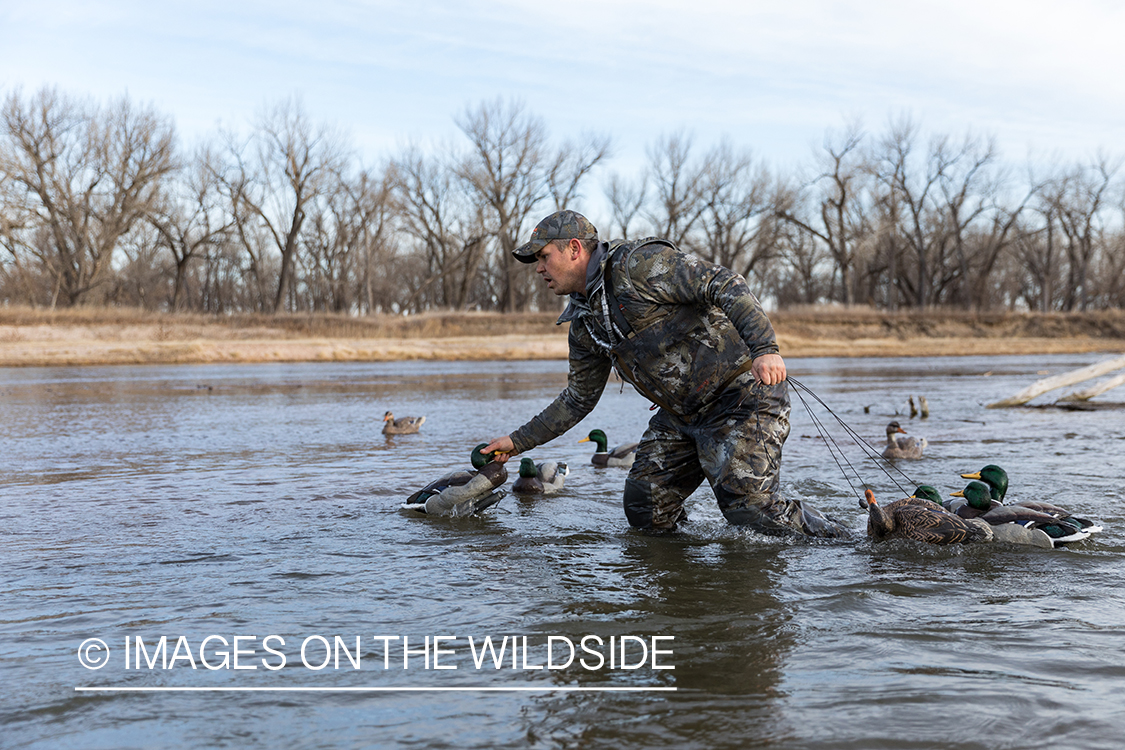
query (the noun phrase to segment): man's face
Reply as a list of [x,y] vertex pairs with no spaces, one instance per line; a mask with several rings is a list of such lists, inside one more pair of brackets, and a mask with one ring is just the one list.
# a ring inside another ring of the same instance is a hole
[[587,257],[584,253],[580,241],[572,239],[565,242],[561,241],[549,243],[537,252],[536,272],[546,281],[548,286],[558,296],[585,291]]

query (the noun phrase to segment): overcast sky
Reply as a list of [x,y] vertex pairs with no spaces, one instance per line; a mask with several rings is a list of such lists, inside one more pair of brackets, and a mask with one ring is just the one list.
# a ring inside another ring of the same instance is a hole
[[298,93],[311,117],[343,126],[369,161],[390,155],[408,140],[431,142],[458,138],[454,118],[468,106],[498,98],[523,100],[529,111],[546,119],[552,136],[560,141],[586,130],[610,134],[618,147],[612,167],[627,172],[642,162],[645,147],[664,134],[687,129],[703,147],[725,135],[778,167],[807,162],[827,131],[857,117],[872,131],[882,131],[890,117],[909,112],[928,132],[993,134],[1010,161],[1057,156],[1069,161],[1091,158],[1100,150],[1125,156],[1125,3],[1088,0],[1062,2],[979,0],[836,2],[828,1],[619,0],[434,2],[426,0],[203,0],[171,3],[148,0],[0,0],[0,94],[21,86],[25,95],[47,84],[104,101],[125,93],[172,116],[185,142],[214,131],[218,124],[244,129],[262,107]]

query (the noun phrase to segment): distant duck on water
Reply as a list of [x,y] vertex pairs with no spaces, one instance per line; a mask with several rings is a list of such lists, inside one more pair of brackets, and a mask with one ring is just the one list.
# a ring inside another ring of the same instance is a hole
[[905,436],[906,432],[897,421],[891,421],[886,428],[887,444],[881,456],[886,459],[920,459],[929,442],[924,438],[898,437],[899,433]]
[[487,444],[479,444],[470,454],[474,471],[462,470],[449,473],[434,481],[411,495],[401,507],[405,509],[435,516],[465,516],[477,514],[496,504],[505,496],[505,492],[499,489],[509,478],[504,464],[494,461],[494,454],[480,453]]
[[561,490],[569,470],[566,463],[552,461],[542,462],[537,464],[530,458],[526,457],[521,459],[519,474],[512,487],[513,492],[518,495],[543,495],[554,494]]
[[396,435],[417,433],[424,422],[425,422],[426,416],[416,417],[404,417],[396,419],[391,411],[387,411],[383,417],[384,425],[382,431],[384,435]]
[[608,440],[605,432],[599,429],[593,429],[588,436],[579,440],[578,442],[595,442],[597,447],[591,459],[593,465],[599,467],[613,467],[630,468],[634,461],[639,443],[632,443],[619,445],[610,450],[608,446]]

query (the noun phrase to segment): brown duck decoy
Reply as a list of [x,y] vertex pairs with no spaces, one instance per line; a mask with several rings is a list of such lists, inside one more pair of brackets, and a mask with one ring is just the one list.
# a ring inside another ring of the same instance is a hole
[[906,432],[897,421],[893,421],[888,424],[886,429],[887,443],[881,456],[886,459],[920,459],[928,443],[926,438],[898,437],[899,433],[905,436]]
[[877,541],[899,538],[935,544],[991,542],[993,538],[991,527],[983,521],[965,519],[946,511],[930,500],[915,496],[894,501],[884,506],[878,504],[872,491],[868,488],[860,504],[868,513],[868,536]]
[[396,419],[391,411],[387,411],[383,417],[384,424],[382,432],[387,435],[396,435],[417,433],[424,422],[425,422],[426,416],[416,417],[404,417]]

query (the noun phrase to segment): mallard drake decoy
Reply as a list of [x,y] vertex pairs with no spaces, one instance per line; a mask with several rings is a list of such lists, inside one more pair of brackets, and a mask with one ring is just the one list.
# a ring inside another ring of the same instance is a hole
[[912,497],[927,500],[944,509],[943,499],[939,491],[931,485],[919,485],[915,490]]
[[383,417],[384,425],[382,430],[383,434],[391,435],[410,434],[417,433],[427,417],[423,416],[419,417],[403,417],[395,419],[391,411],[387,411]]
[[989,495],[987,487],[978,482],[974,482],[979,488],[983,488],[983,492],[976,491],[977,487],[951,493],[950,497],[940,501],[943,507],[950,512],[967,519],[982,517],[996,508],[1004,507],[1002,503]]
[[421,512],[429,515],[452,516],[464,516],[476,514],[498,503],[506,493],[498,488],[507,481],[508,473],[504,465],[493,460],[493,454],[482,454],[480,450],[488,445],[483,443],[472,450],[471,459],[474,471],[463,470],[452,472],[429,484],[409,497],[402,506],[403,509]]
[[512,488],[514,493],[522,495],[552,494],[558,492],[563,486],[565,478],[570,473],[566,463],[548,461],[537,464],[530,458],[525,457],[521,459],[519,475],[514,482]]
[[982,482],[988,486],[992,499],[999,502],[1003,503],[1009,484],[1009,479],[1005,470],[998,466],[991,464],[974,473],[968,473],[959,475],[963,478],[975,480]]
[[1078,524],[1066,519],[1061,519],[1019,504],[1005,505],[993,499],[988,488],[984,483],[972,481],[963,490],[952,493],[951,497],[960,498],[960,501],[947,501],[949,510],[963,517],[971,517],[990,523],[996,540],[1049,548],[1062,544],[1083,540],[1091,534]]
[[930,500],[915,496],[894,501],[885,506],[879,506],[873,493],[869,488],[860,504],[868,513],[867,533],[875,541],[896,538],[908,539],[933,544],[991,542],[993,537],[991,528],[987,523],[961,518],[940,508]]
[[637,448],[639,443],[622,444],[615,447],[611,450],[608,449],[608,440],[606,434],[601,429],[593,429],[588,436],[579,440],[578,442],[595,442],[597,446],[596,450],[591,459],[592,465],[600,467],[613,467],[630,468],[634,462]]
[[886,430],[887,444],[881,456],[886,459],[920,459],[928,443],[924,437],[916,439],[912,437],[900,438],[896,436],[900,434],[907,434],[897,421],[893,421],[888,424]]
[[[1076,516],[1066,508],[1048,502],[1024,500],[1012,503],[1008,505],[1028,508],[1052,516],[1057,519],[1064,520],[1090,533],[1097,533],[1103,530],[1101,526],[1088,519]],[[1001,503],[1005,501],[1009,485],[1009,478],[1007,473],[1003,468],[990,463],[977,472],[969,474],[961,474],[962,478],[978,480],[988,486],[990,495],[993,500]]]

